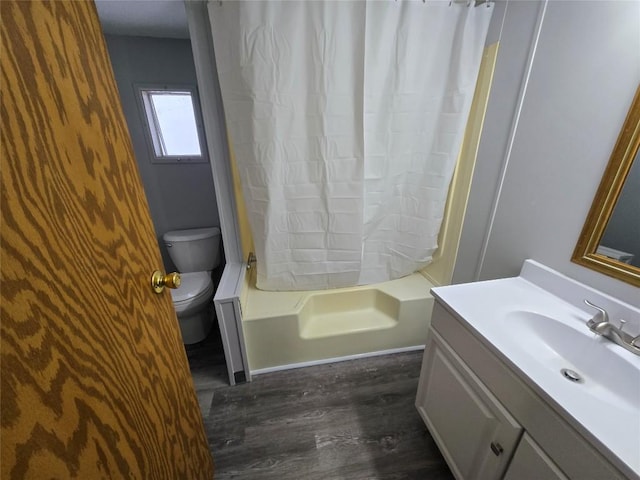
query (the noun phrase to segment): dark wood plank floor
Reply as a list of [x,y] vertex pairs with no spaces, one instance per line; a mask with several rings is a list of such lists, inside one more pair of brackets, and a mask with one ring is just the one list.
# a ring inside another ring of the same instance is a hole
[[227,386],[224,358],[215,338],[187,348],[197,393],[203,413],[208,438],[216,466],[216,479],[280,480],[387,479],[391,480],[410,479],[440,480],[453,478],[434,442],[427,432],[413,405],[417,386],[422,352],[413,352],[323,365],[256,376],[251,383],[231,387]]

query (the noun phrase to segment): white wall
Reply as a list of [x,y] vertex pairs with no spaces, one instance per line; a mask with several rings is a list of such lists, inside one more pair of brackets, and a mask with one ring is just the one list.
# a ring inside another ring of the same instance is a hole
[[[532,258],[578,280],[635,305],[640,304],[640,294],[637,288],[572,263],[570,259],[599,182],[640,79],[640,2],[610,1],[550,1],[546,6],[541,2],[509,2],[491,96],[458,257],[454,274],[454,283],[517,275],[523,260]],[[516,84],[521,90],[521,109],[518,116],[519,101],[512,95]],[[533,36],[539,20],[542,20],[538,42]],[[532,58],[529,77],[527,73],[527,57]],[[501,174],[505,178],[500,188]]]
[[171,230],[212,226],[219,226],[218,212],[211,167],[207,158],[204,163],[192,164],[153,164],[144,134],[145,123],[136,101],[134,84],[160,84],[197,85],[195,69],[190,40],[107,35],[106,40],[125,115],[131,136],[134,150],[166,269],[172,272],[175,268],[161,239],[165,232]]
[[530,46],[535,43],[535,29],[537,14],[541,3],[534,1],[508,2],[498,1],[495,7],[487,41],[490,44],[500,40],[499,50],[495,68],[492,89],[488,105],[466,212],[452,283],[470,282],[478,279],[476,270],[479,262],[486,232],[490,221],[492,205],[499,180],[520,90],[525,74]]

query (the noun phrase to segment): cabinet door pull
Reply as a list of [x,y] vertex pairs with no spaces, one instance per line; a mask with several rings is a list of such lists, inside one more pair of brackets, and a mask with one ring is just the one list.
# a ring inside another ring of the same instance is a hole
[[502,446],[499,443],[495,442],[491,442],[490,447],[493,453],[497,456],[499,456],[504,451]]

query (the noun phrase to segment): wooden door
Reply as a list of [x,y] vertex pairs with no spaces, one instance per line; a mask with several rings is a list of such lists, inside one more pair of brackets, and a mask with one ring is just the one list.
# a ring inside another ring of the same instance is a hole
[[83,1],[2,1],[1,87],[2,91],[1,224],[1,477],[6,480],[19,478],[140,479],[201,479],[213,477],[213,467],[200,413],[169,292],[154,294],[150,286],[150,273],[162,264],[94,4]]

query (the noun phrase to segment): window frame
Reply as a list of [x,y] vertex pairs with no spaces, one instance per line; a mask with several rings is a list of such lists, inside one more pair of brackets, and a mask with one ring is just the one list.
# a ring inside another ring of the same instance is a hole
[[[208,157],[199,98],[196,86],[191,84],[163,84],[135,83],[133,86],[140,117],[143,127],[145,139],[150,160],[152,164],[209,163]],[[200,155],[159,155],[155,152],[162,150],[158,133],[160,127],[153,104],[145,92],[164,92],[172,92],[187,93],[191,95],[196,127],[196,131],[200,148]],[[152,119],[149,118],[148,110],[151,114]]]

